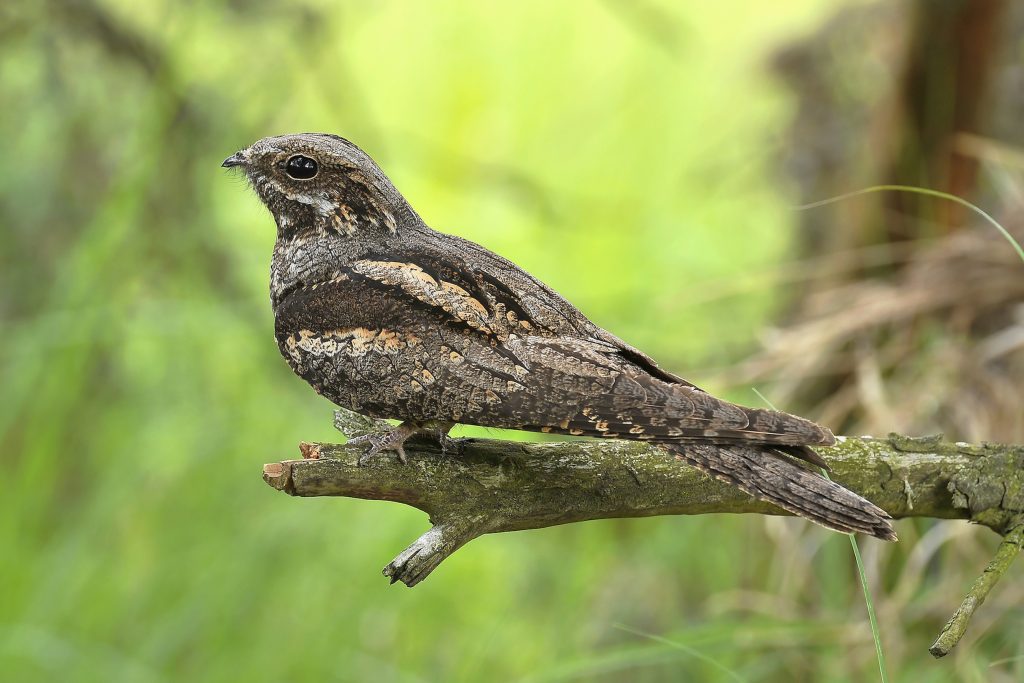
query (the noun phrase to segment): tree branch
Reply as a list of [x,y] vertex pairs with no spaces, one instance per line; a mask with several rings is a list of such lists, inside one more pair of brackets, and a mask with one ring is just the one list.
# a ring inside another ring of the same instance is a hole
[[[459,547],[482,534],[545,527],[591,519],[679,514],[734,513],[789,514],[775,506],[757,500],[682,463],[672,453],[644,443],[620,441],[573,441],[541,444],[472,439],[407,441],[408,466],[385,454],[360,467],[358,461],[364,449],[335,444],[300,444],[303,460],[287,460],[263,466],[266,483],[293,496],[342,496],[400,502],[427,512],[433,527],[392,561],[383,571],[394,582],[415,586]],[[935,656],[944,656],[962,635],[968,619],[1012,561],[1024,530],[1024,446],[948,443],[940,437],[910,438],[893,434],[884,439],[840,437],[836,446],[820,449],[832,468],[832,479],[883,507],[893,518],[922,517],[971,520],[1008,536],[995,560],[969,596],[931,650]],[[380,429],[380,422],[339,410],[335,424],[350,438]]]

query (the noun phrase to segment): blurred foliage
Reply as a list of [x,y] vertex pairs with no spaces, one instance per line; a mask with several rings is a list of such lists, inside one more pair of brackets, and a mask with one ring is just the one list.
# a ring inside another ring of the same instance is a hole
[[[551,283],[602,325],[650,352],[675,372],[725,364],[743,353],[779,303],[773,290],[688,305],[705,287],[778,262],[791,250],[792,217],[775,168],[791,101],[760,67],[767,51],[788,36],[812,29],[833,3],[817,0],[776,6],[747,3],[593,2],[169,2],[10,0],[0,5],[0,120],[6,151],[0,169],[0,436],[4,482],[0,500],[0,679],[15,681],[251,681],[872,680],[876,665],[847,541],[793,519],[713,518],[606,521],[477,540],[415,591],[386,585],[378,569],[425,527],[421,513],[389,504],[347,500],[293,500],[266,488],[258,465],[292,455],[298,440],[332,440],[331,407],[291,374],[274,347],[266,288],[273,223],[243,182],[218,168],[223,157],[265,135],[310,130],[337,132],[367,148],[431,225],[480,241]],[[891,666],[898,680],[982,680],[1021,671],[1020,623],[1005,623],[960,646],[955,661],[931,663],[924,648],[994,545],[993,538],[948,523],[926,532],[927,545],[907,526],[898,550],[864,542]],[[328,529],[314,523],[326,509],[338,522]]]

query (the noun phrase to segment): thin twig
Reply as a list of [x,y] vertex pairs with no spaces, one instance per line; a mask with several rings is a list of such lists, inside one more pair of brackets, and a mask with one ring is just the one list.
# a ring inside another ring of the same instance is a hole
[[998,548],[995,556],[988,564],[982,573],[975,581],[964,600],[943,628],[940,634],[928,651],[935,657],[940,658],[948,654],[963,636],[974,613],[984,602],[990,592],[1010,567],[1024,545],[1024,518],[1018,524],[1008,531]]

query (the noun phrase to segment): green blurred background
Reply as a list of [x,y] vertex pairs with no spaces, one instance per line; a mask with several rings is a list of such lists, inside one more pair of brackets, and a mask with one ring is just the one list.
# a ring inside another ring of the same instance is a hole
[[[170,2],[18,0],[0,5],[0,126],[5,148],[0,169],[0,440],[4,481],[0,498],[0,679],[7,681],[492,681],[876,680],[877,668],[848,541],[798,520],[718,516],[597,522],[479,539],[456,554],[420,587],[389,586],[379,569],[427,526],[421,512],[367,500],[295,500],[269,489],[259,477],[262,463],[295,456],[299,440],[332,440],[331,406],[290,373],[274,346],[267,288],[274,223],[241,178],[219,168],[222,158],[266,135],[310,130],[340,133],[369,151],[431,226],[479,241],[550,283],[596,321],[677,371],[747,404],[758,403],[749,386],[730,387],[707,371],[740,360],[788,301],[771,283],[721,298],[706,291],[796,257],[796,199],[780,161],[797,104],[765,65],[778,45],[816,30],[837,5],[831,0],[778,3],[560,2]],[[946,662],[933,663],[925,648],[995,544],[993,535],[952,522],[940,527],[900,525],[900,549],[862,539],[895,680],[1014,680],[1021,659],[1021,611],[1002,613]],[[941,572],[913,552],[927,534],[943,550]]]

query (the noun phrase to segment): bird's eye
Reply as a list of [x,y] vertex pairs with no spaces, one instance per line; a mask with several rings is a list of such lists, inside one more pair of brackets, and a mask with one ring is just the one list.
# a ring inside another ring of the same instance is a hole
[[318,165],[316,161],[308,157],[301,155],[296,155],[289,158],[286,163],[285,170],[290,177],[295,179],[304,180],[313,178],[318,173]]

